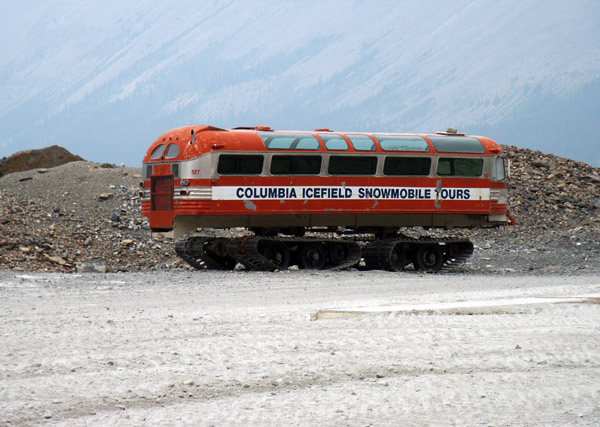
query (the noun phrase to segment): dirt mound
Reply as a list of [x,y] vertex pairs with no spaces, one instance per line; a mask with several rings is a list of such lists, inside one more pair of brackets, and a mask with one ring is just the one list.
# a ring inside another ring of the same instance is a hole
[[47,169],[62,165],[71,162],[84,160],[80,156],[74,155],[64,148],[55,145],[46,148],[19,152],[7,158],[0,160],[0,176],[6,175],[13,173],[43,168]]
[[[46,271],[73,271],[88,266],[92,269],[114,271],[144,270],[162,268],[188,268],[175,256],[172,241],[152,239],[146,219],[142,217],[138,193],[142,169],[120,167],[77,161],[46,170],[34,170],[9,174],[0,179],[0,268]],[[505,146],[505,150],[512,162],[512,174],[509,201],[517,226],[488,229],[461,230],[460,234],[472,239],[476,247],[475,254],[463,271],[474,271],[564,273],[600,271],[600,169],[578,162],[535,151]]]

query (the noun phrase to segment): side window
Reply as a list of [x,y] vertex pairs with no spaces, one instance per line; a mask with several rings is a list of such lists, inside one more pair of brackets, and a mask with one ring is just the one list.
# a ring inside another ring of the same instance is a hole
[[262,173],[263,163],[263,155],[230,155],[222,154],[219,158],[217,172],[222,175],[257,175]]
[[473,137],[447,136],[429,136],[429,138],[433,144],[436,151],[442,153],[448,153],[452,152],[457,153],[484,153],[485,149],[482,143],[477,139]]
[[329,160],[328,173],[332,175],[373,175],[376,173],[377,163],[377,157],[371,156],[331,156]]
[[320,145],[316,137],[310,134],[291,134],[282,133],[266,132],[264,133],[259,133],[267,149],[274,150],[320,150]]
[[360,151],[376,151],[376,146],[372,139],[368,135],[360,134],[351,134],[346,136],[351,140],[353,146],[354,146],[355,150]]
[[506,175],[504,158],[500,157],[496,157],[494,163],[493,180],[498,182],[503,181],[506,179]]
[[340,135],[331,133],[319,133],[318,134],[324,142],[327,149],[330,150],[348,150],[348,144],[344,138]]
[[441,176],[452,176],[475,177],[481,176],[483,169],[483,159],[471,158],[440,158],[438,162],[437,174]]
[[319,143],[317,139],[311,135],[312,136],[308,136],[300,138],[292,145],[291,149],[304,150],[318,150],[320,147]]
[[152,176],[153,170],[153,166],[151,165],[146,165],[146,167],[144,170],[145,174],[144,172],[143,180],[148,180]]
[[271,136],[266,138],[263,138],[266,148],[271,149],[290,149],[296,138],[295,136],[288,136],[279,135],[275,136]]
[[375,135],[376,138],[380,144],[381,148],[385,151],[407,151],[426,152],[430,151],[429,145],[425,139],[419,136],[403,135]]
[[423,157],[424,158],[414,157],[386,157],[384,165],[384,175],[426,176],[430,174],[431,158]]
[[272,157],[270,170],[271,174],[276,175],[316,175],[320,174],[321,166],[321,156],[283,155],[275,155]]

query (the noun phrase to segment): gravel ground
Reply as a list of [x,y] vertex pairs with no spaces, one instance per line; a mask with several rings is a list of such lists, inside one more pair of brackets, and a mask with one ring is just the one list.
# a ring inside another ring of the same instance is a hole
[[0,334],[0,424],[5,425],[335,425],[558,425],[596,426],[600,424],[600,305],[588,303],[503,307],[483,312],[440,312],[367,315],[353,318],[309,320],[312,311],[326,308],[480,300],[520,297],[600,294],[600,275],[564,276],[390,273],[382,272],[184,272],[95,274],[29,273],[0,270]]

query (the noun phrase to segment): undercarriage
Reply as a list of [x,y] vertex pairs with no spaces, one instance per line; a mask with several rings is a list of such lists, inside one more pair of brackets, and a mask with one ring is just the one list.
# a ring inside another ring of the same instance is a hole
[[338,270],[350,268],[373,270],[401,271],[412,266],[414,270],[434,272],[455,267],[465,262],[473,253],[473,245],[469,240],[460,238],[435,238],[425,237],[415,238],[397,234],[378,237],[361,235],[352,238],[344,237],[302,236],[289,237],[278,235],[254,235],[219,237],[208,235],[195,235],[179,241],[175,248],[178,255],[195,269],[233,270],[239,265],[247,270],[264,271],[285,270],[295,265],[300,269],[327,270]]

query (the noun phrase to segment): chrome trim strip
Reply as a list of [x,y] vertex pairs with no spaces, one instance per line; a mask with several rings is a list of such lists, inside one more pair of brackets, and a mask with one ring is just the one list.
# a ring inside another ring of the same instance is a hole
[[[197,187],[183,186],[179,186],[174,188],[174,200],[212,200],[212,187]],[[188,191],[188,195],[181,195],[179,192],[183,190]]]

